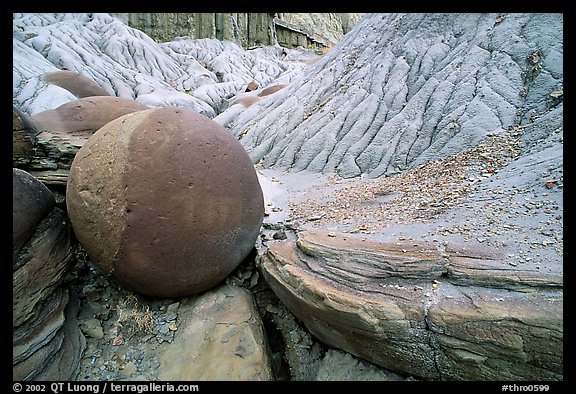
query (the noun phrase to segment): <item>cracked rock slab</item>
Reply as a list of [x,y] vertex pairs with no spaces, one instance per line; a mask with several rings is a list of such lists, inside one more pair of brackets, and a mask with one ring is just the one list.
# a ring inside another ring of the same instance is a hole
[[[520,274],[514,282],[512,269],[487,269],[483,275],[470,274],[465,264],[458,265],[460,270],[451,269],[453,262],[461,258],[459,254],[482,258],[489,256],[496,261],[498,255],[489,250],[467,250],[465,254],[457,246],[442,251],[426,243],[387,243],[367,240],[348,234],[327,234],[304,231],[299,233],[296,242],[292,239],[270,243],[260,254],[262,273],[276,294],[316,337],[328,344],[396,372],[433,380],[562,380],[563,350],[563,297],[561,280],[551,277],[534,279],[534,272],[528,280]],[[480,271],[483,265],[474,265],[474,272]]]
[[160,354],[160,367],[158,374],[159,380],[186,380],[190,381],[205,380],[242,380],[246,381],[257,380],[273,380],[271,362],[263,327],[251,294],[245,289],[233,286],[225,285],[198,296],[182,300],[179,309],[179,326],[174,339]]

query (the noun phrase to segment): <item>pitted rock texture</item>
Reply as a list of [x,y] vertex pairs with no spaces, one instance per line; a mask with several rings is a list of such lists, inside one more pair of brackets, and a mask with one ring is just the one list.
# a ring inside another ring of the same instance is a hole
[[304,71],[301,78],[275,94],[273,100],[264,100],[240,113],[234,122],[228,122],[230,130],[239,138],[255,163],[262,160],[264,167],[283,170],[337,173],[346,178],[366,174],[373,177],[392,174],[472,147],[491,133],[499,133],[518,125],[524,126],[549,112],[562,107],[563,68],[563,14],[416,14],[368,14],[322,59]]
[[134,291],[153,296],[170,297],[183,296],[203,291],[223,280],[248,254],[253,248],[262,223],[264,211],[263,196],[255,170],[247,154],[235,138],[218,124],[204,116],[185,109],[157,108],[126,115],[111,122],[96,132],[77,153],[71,167],[66,196],[68,212],[77,237],[89,255],[103,271]]
[[[523,272],[507,265],[503,256],[488,250],[472,250],[455,247],[442,250],[430,244],[405,242],[387,243],[372,241],[348,234],[330,234],[302,231],[297,238],[271,243],[261,254],[261,268],[265,278],[282,302],[305,324],[312,334],[324,342],[391,370],[433,380],[562,380],[563,366],[563,282],[561,276]],[[475,264],[466,264],[471,260],[477,260]]]

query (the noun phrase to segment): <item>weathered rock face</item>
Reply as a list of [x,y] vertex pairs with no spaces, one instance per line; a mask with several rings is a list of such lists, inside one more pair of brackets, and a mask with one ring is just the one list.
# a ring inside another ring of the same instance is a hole
[[71,245],[71,234],[70,225],[64,211],[55,207],[39,224],[31,237],[23,246],[14,262],[13,283],[13,326],[19,325],[33,316],[35,308],[61,284],[63,277],[73,260]]
[[35,380],[54,380],[58,381],[71,380],[75,378],[78,371],[79,362],[86,344],[86,340],[79,328],[76,318],[79,307],[79,303],[76,296],[72,295],[64,313],[65,321],[58,334],[62,337],[62,343],[58,351],[50,360],[50,362],[45,364],[40,372],[35,378]]
[[218,124],[203,116],[185,109],[159,108],[135,113],[118,118],[97,131],[78,152],[71,167],[66,196],[68,211],[77,237],[90,256],[107,275],[111,275],[122,284],[139,293],[157,296],[182,296],[206,290],[224,279],[251,252],[259,232],[264,212],[262,192],[253,166],[248,156],[236,139]]
[[537,118],[562,106],[563,71],[562,66],[563,40],[562,34],[563,18],[560,14],[371,14],[364,17],[324,58],[307,69],[298,84],[294,83],[277,93],[274,100],[265,101],[242,112],[230,126],[231,131],[238,136],[255,163],[261,160],[266,168],[285,169],[332,173],[336,172],[346,178],[366,174],[375,177],[390,174],[473,147],[489,134],[528,124]]
[[71,229],[65,212],[55,206],[55,199],[49,190],[39,181],[24,171],[13,168],[13,243],[13,376],[15,380],[67,380],[74,377],[79,364],[79,359],[84,347],[84,339],[76,324],[77,302],[69,303],[69,292],[61,286],[65,276],[74,261],[72,252]]
[[317,234],[301,231],[296,242],[292,240],[271,243],[261,257],[262,272],[274,291],[293,313],[301,319],[315,336],[330,345],[344,350],[391,370],[433,380],[533,380],[561,380],[563,367],[563,308],[562,275],[528,272],[509,267],[501,257],[491,251],[452,248],[442,251],[428,244],[399,243],[389,244],[366,240],[347,234]]
[[[196,40],[181,37],[170,42],[159,44],[141,31],[130,27],[108,14],[47,14],[14,14],[13,15],[13,55],[14,61],[13,104],[26,114],[33,115],[77,99],[71,92],[44,82],[40,76],[64,69],[71,70],[90,79],[111,95],[135,100],[149,107],[176,106],[190,109],[212,118],[219,113],[225,100],[244,90],[246,84],[253,81],[260,86],[265,87],[273,83],[286,83],[300,75],[301,70],[306,66],[305,61],[317,56],[310,50],[292,50],[271,46],[258,48],[248,51],[233,42],[207,38]],[[187,14],[173,14],[176,19]]]
[[[273,45],[275,41],[273,18],[277,14],[269,13],[124,13],[122,14],[114,14],[130,26],[140,30],[159,42],[171,41],[178,37],[186,36],[194,39],[209,38],[232,41],[244,47],[251,47],[261,45]],[[354,13],[279,13],[278,17],[300,28],[305,29],[307,33],[320,35],[328,39],[333,43],[338,42],[361,18],[362,14]]]
[[60,284],[63,276],[72,261],[70,225],[64,212],[55,206],[54,198],[48,189],[36,179],[24,171],[13,169],[13,202],[14,246],[19,245],[13,251],[13,327],[18,326],[33,317],[37,308]]
[[363,14],[357,13],[281,13],[277,15],[281,19],[298,26],[313,34],[318,34],[326,38],[335,43],[342,39],[344,35],[350,31],[357,22],[362,18]]
[[179,310],[179,326],[174,342],[166,346],[160,357],[160,368],[157,375],[160,380],[186,380],[190,381],[205,380],[234,381],[273,380],[270,357],[265,336],[260,319],[250,292],[239,287],[224,285],[195,298],[188,298],[181,302]]
[[21,166],[28,166],[34,153],[33,149],[37,139],[35,137],[37,133],[33,126],[30,122],[29,117],[13,105],[13,143],[12,147],[13,167],[14,168]]
[[19,328],[14,330],[13,364],[13,380],[35,380],[39,381],[50,380],[71,380],[75,378],[79,365],[80,358],[84,349],[86,341],[79,328],[76,319],[78,308],[78,299],[74,296],[70,301],[67,289],[58,288],[47,301],[38,319],[33,322],[32,326]]
[[272,45],[274,38],[272,27],[273,14],[267,13],[125,13],[116,15],[122,19],[130,26],[144,32],[155,40],[161,42],[170,41],[176,38],[185,36],[196,39],[207,38],[213,38],[235,42],[245,47],[251,47],[261,45]]

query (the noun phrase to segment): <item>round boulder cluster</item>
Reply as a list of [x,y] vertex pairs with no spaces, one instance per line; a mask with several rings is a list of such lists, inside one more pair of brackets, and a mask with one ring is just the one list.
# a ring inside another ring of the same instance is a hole
[[161,297],[180,297],[204,291],[216,285],[232,272],[251,251],[258,236],[264,215],[263,195],[253,164],[243,147],[227,130],[207,117],[183,108],[154,108],[122,116],[99,129],[77,153],[70,169],[66,197],[68,212],[76,236],[94,262],[107,274],[129,289],[145,295]]

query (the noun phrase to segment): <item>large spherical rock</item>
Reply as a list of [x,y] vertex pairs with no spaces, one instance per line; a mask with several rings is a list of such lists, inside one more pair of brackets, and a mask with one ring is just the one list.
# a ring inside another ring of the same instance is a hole
[[217,284],[233,271],[252,249],[260,230],[264,212],[263,196],[254,167],[246,151],[228,131],[210,119],[187,109],[175,108],[155,108],[122,116],[99,129],[77,153],[70,169],[66,196],[68,211],[76,236],[94,262],[107,274],[134,291],[151,296],[176,297],[201,292]]

